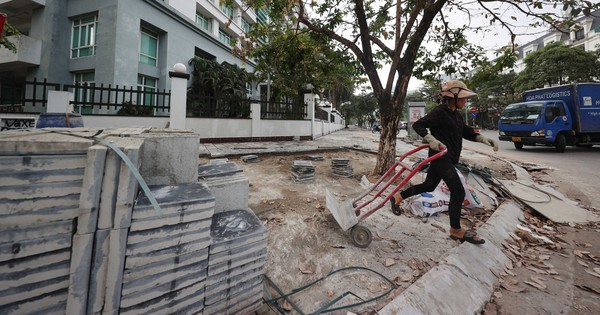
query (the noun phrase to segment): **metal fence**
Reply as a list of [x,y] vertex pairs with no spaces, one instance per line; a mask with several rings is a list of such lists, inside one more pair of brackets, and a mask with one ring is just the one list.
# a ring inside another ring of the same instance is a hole
[[0,83],[0,113],[41,113],[46,111],[47,99],[48,91],[52,90],[56,91],[60,91],[60,84],[50,83],[45,79],[42,81],[38,81],[35,77],[32,81],[23,81],[19,82],[4,80]]
[[318,107],[315,113],[315,118],[323,121],[327,121],[329,120],[329,116],[328,112],[319,108]]
[[167,115],[170,111],[170,91],[163,90],[143,89],[142,87],[112,86],[110,83],[108,86],[83,83],[84,84],[65,84],[62,90],[73,92],[74,96],[74,100],[69,103],[73,105],[76,112],[87,115],[110,115],[141,116],[162,116]]
[[187,117],[208,118],[251,118],[251,103],[256,102],[249,99],[226,97],[188,97],[187,104]]
[[307,118],[307,104],[298,102],[271,102],[261,101],[261,119],[271,119],[294,120],[303,120]]

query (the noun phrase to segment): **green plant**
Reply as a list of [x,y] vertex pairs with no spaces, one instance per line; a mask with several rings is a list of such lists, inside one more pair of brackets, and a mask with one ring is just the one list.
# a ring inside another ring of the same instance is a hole
[[154,116],[153,109],[153,107],[141,105],[137,105],[133,104],[130,102],[124,102],[121,106],[121,107],[117,113],[117,115],[122,116]]

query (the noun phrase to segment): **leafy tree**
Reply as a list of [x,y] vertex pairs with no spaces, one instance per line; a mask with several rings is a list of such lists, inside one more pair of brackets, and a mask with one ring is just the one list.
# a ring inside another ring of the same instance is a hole
[[365,93],[358,95],[353,95],[350,97],[350,101],[341,108],[341,111],[345,118],[347,123],[354,121],[360,126],[369,125],[373,124],[377,120],[378,112],[377,100],[372,93]]
[[[371,85],[373,93],[377,99],[383,129],[381,133],[377,162],[373,173],[382,174],[394,163],[396,142],[395,128],[399,123],[409,81],[412,76],[423,77],[435,77],[439,71],[450,73],[467,70],[473,62],[481,59],[482,49],[468,43],[465,33],[469,25],[456,25],[457,20],[449,21],[447,13],[461,11],[467,13],[471,12],[473,6],[477,6],[486,12],[484,16],[492,23],[497,23],[508,28],[512,35],[510,16],[506,22],[494,5],[499,4],[516,8],[526,15],[538,17],[541,21],[560,27],[557,15],[536,13],[547,5],[553,6],[560,5],[574,13],[582,12],[588,14],[594,9],[599,8],[600,4],[584,0],[523,0],[519,1],[485,0],[470,2],[443,0],[372,1],[358,0],[327,0],[307,2],[284,0],[244,0],[252,7],[269,7],[272,20],[279,21],[288,19],[295,22],[299,25],[298,29],[307,29],[314,33],[322,34],[332,39],[337,43],[339,52],[347,50],[353,53],[361,65]],[[391,65],[388,74],[380,77],[378,71],[383,63]],[[437,45],[437,50],[429,50],[423,45],[424,41]]]
[[483,65],[467,82],[469,86],[478,93],[478,98],[474,99],[471,105],[478,109],[477,124],[486,128],[496,128],[499,115],[507,105],[516,101],[519,95],[515,91],[513,87],[513,83],[516,77],[516,73],[502,73],[488,63]]
[[531,89],[543,87],[547,85],[551,86],[577,82],[595,82],[600,76],[600,64],[598,52],[588,52],[580,48],[567,46],[561,42],[556,42],[548,45],[539,50],[532,53],[527,56],[524,61],[526,66],[524,70],[519,73],[514,83],[515,89],[520,92]]
[[255,40],[247,50],[238,52],[244,57],[253,58],[257,63],[255,68],[259,81],[271,81],[271,99],[278,100],[282,97],[296,97],[301,90],[305,90],[308,84],[312,85],[314,90],[320,93],[324,97],[330,100],[334,108],[339,108],[341,103],[348,100],[352,92],[360,70],[355,61],[353,55],[344,51],[336,50],[329,38],[320,34],[295,29],[288,19],[272,25],[255,24],[251,33],[260,40],[268,35],[268,41]]

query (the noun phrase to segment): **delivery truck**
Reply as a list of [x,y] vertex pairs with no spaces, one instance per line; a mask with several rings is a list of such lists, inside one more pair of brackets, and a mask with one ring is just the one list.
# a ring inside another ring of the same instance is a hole
[[519,150],[526,146],[534,146],[538,145],[553,146],[557,152],[564,152],[567,146],[574,146],[589,147],[600,144],[600,83],[578,83],[539,89],[523,92],[523,102],[508,105],[501,114],[498,122],[499,134],[499,140],[513,142],[515,148]]

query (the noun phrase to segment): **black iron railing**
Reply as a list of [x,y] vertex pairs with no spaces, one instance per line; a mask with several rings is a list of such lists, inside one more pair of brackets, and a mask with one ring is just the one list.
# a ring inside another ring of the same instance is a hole
[[210,118],[241,118],[245,119],[251,117],[251,103],[255,102],[255,101],[248,99],[232,97],[211,97],[203,96],[205,97],[192,96],[188,97],[187,106],[187,117]]
[[271,119],[294,120],[303,120],[307,118],[307,106],[305,103],[295,102],[288,103],[286,102],[271,102],[261,101],[261,119]]
[[48,91],[54,90],[59,92],[60,88],[60,84],[50,83],[45,79],[42,81],[38,81],[34,77],[33,81],[23,81],[17,82],[9,80],[4,80],[0,83],[1,87],[0,92],[0,112],[5,113],[13,113],[17,112],[22,113],[39,113],[46,112],[47,99]]

